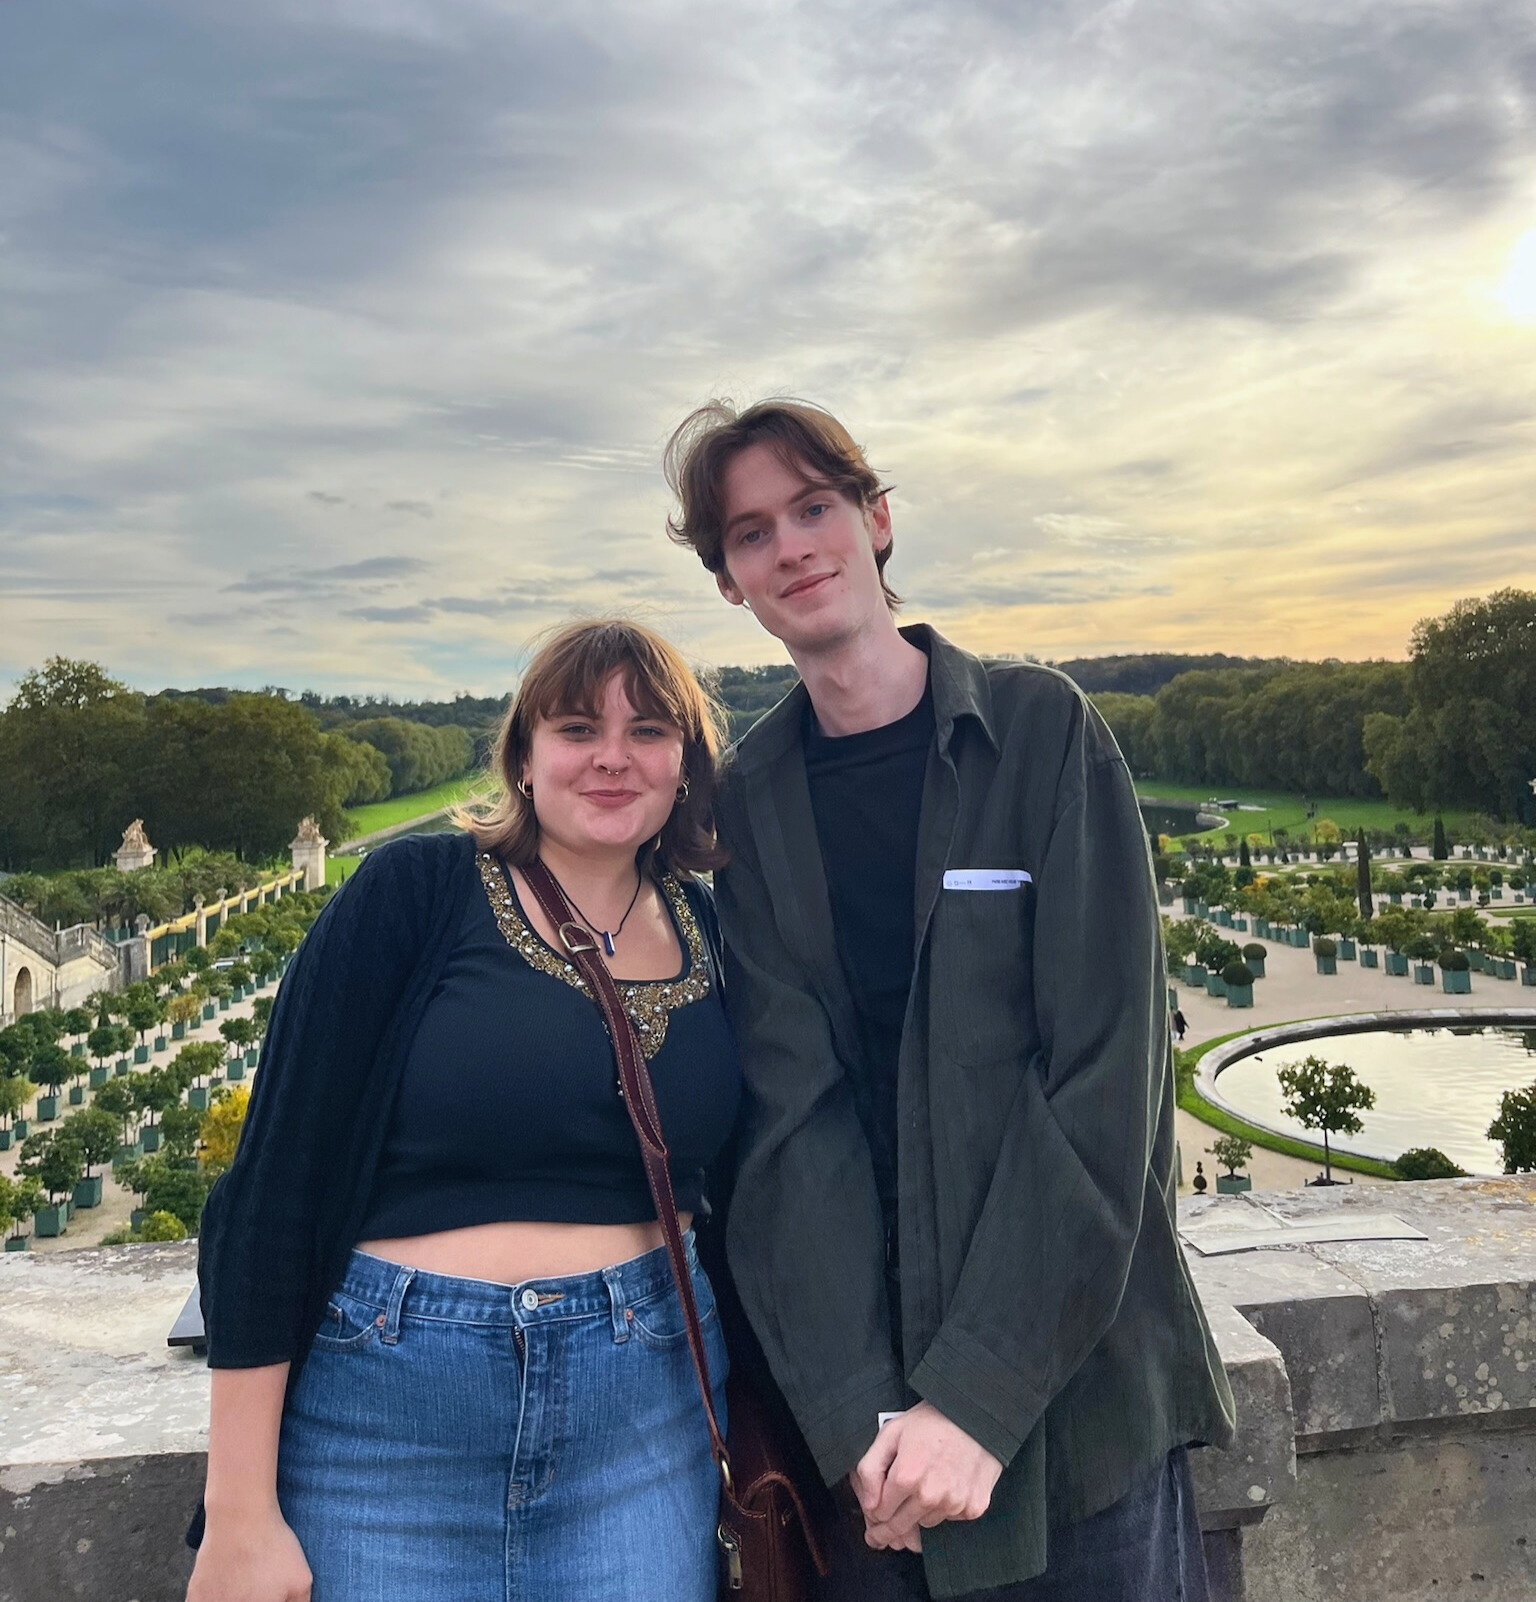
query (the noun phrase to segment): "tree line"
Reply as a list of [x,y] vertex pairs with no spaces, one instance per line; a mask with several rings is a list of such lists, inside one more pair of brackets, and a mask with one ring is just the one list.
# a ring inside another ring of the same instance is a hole
[[175,858],[190,848],[229,853],[241,861],[266,860],[284,851],[301,816],[312,815],[330,840],[347,837],[343,808],[436,784],[467,770],[473,761],[474,732],[451,724],[435,727],[386,716],[352,722],[340,732],[326,732],[310,709],[278,692],[231,692],[216,700],[194,695],[145,695],[131,690],[95,663],[55,658],[26,674],[0,718],[0,866],[9,871],[99,866],[109,861],[129,820],[141,816],[151,841]]
[[1135,772],[1181,784],[1270,788],[1338,796],[1381,797],[1421,811],[1460,807],[1522,822],[1536,817],[1528,782],[1536,775],[1536,593],[1510,589],[1483,598],[1458,601],[1448,613],[1416,624],[1408,661],[1293,662],[1179,673],[1150,696],[1103,691],[1093,697]]

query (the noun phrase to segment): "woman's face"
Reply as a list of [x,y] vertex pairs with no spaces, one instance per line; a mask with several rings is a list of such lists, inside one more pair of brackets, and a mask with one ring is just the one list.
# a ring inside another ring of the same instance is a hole
[[623,672],[616,671],[603,687],[594,718],[578,711],[536,720],[521,778],[532,786],[534,811],[542,834],[574,853],[609,852],[622,847],[632,852],[660,831],[671,813],[682,774],[683,736],[675,725],[638,713],[627,696]]

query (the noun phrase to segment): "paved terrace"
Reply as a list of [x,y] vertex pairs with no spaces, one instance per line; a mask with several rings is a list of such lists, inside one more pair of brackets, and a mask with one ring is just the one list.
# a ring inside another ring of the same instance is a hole
[[[1224,1256],[1189,1255],[1239,1403],[1239,1435],[1231,1451],[1196,1453],[1196,1481],[1218,1602],[1456,1602],[1526,1602],[1536,1586],[1536,1176],[1189,1200],[1180,1210],[1187,1229],[1268,1229],[1320,1222],[1334,1231],[1386,1206],[1424,1239],[1281,1244]],[[191,1559],[179,1542],[201,1482],[209,1373],[200,1359],[165,1348],[164,1335],[194,1280],[194,1246],[190,1243],[0,1257],[0,1602],[180,1602]]]

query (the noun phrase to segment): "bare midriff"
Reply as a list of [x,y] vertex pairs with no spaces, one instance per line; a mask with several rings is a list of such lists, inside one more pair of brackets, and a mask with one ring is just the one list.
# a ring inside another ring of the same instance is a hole
[[[358,1251],[422,1271],[513,1285],[529,1280],[592,1272],[636,1257],[664,1244],[659,1222],[613,1225],[516,1221],[484,1224],[404,1238],[360,1241]],[[681,1228],[688,1229],[693,1215],[680,1213]]]

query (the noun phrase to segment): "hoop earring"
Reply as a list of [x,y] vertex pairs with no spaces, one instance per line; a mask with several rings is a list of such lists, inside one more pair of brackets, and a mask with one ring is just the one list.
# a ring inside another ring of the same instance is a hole
[[516,786],[518,793],[524,797],[524,799],[531,801],[533,798],[533,788],[530,781],[524,780],[519,780]]
[[682,780],[675,794],[675,802],[680,803],[685,802],[688,797],[690,789],[690,783],[686,775]]

